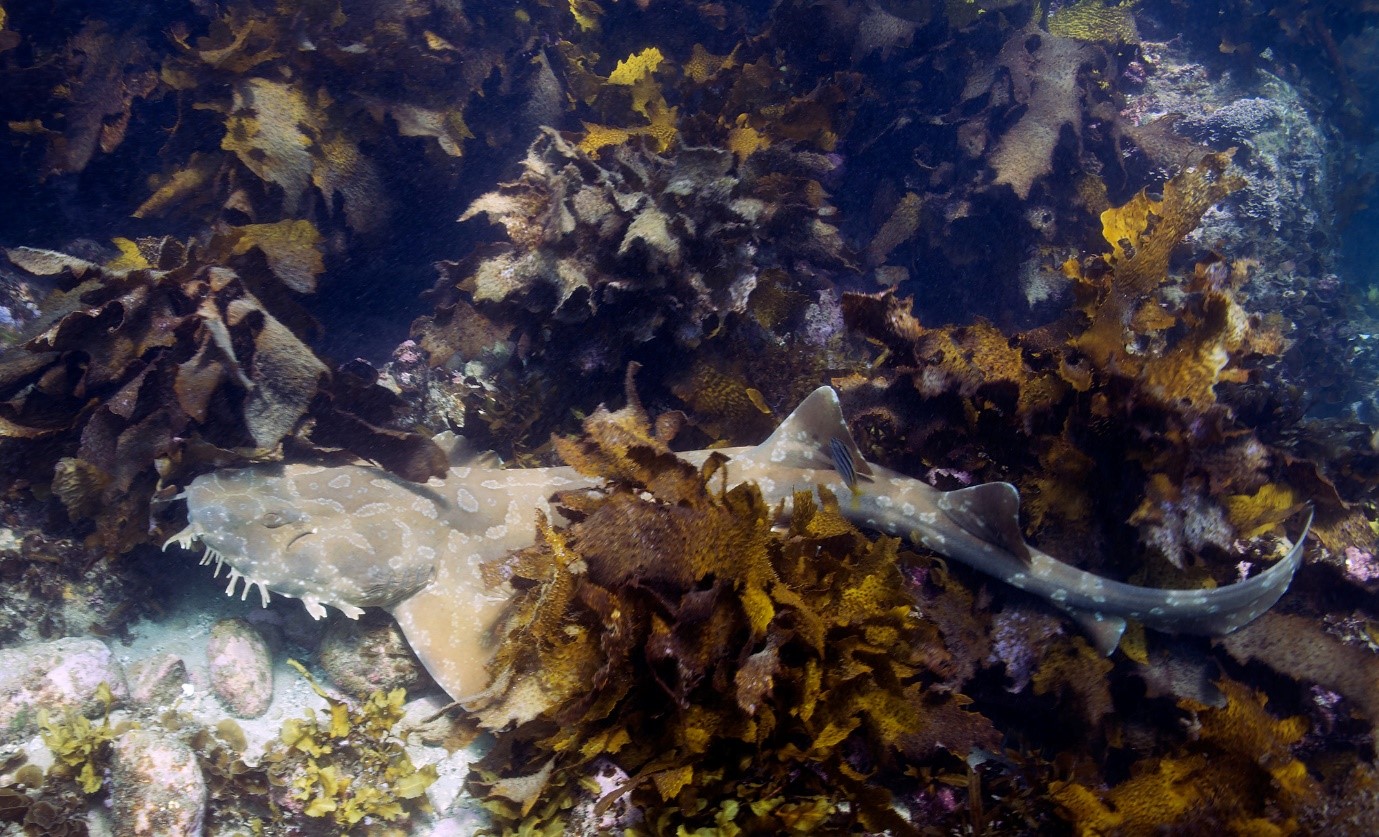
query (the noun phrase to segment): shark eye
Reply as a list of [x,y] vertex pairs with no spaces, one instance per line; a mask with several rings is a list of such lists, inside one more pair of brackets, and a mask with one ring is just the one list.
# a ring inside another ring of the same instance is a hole
[[289,521],[283,514],[273,511],[264,513],[258,521],[264,526],[271,529],[280,527]]

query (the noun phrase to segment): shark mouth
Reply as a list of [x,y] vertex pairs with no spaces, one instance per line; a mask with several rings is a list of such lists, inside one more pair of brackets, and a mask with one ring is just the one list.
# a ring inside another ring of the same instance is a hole
[[[276,592],[280,595],[301,600],[312,619],[323,619],[327,614],[325,604],[331,604],[351,619],[356,619],[364,613],[363,609],[346,601],[324,601],[316,595],[308,594],[297,596],[280,591],[271,591],[266,581],[241,573],[231,560],[202,539],[202,533],[192,524],[165,541],[163,550],[175,544],[182,548],[190,550],[198,543],[204,551],[199,564],[203,566],[214,564],[213,578],[218,578],[222,569],[228,569],[228,583],[225,595],[233,597],[240,582],[244,582],[238,598],[246,602],[251,589],[258,586],[263,607],[268,607],[270,600],[270,592]],[[316,534],[314,529],[299,535],[289,543],[288,549],[307,535]]]
[[257,585],[260,590],[262,606],[266,608],[270,602],[270,590],[265,582],[245,575],[238,571],[230,560],[201,538],[201,533],[195,530],[195,526],[189,526],[168,539],[163,546],[163,550],[174,544],[184,549],[190,550],[198,543],[204,551],[198,565],[205,566],[214,563],[213,578],[218,578],[223,568],[228,568],[228,583],[225,595],[233,597],[240,580],[244,582],[240,595],[241,601],[246,601],[250,590]]

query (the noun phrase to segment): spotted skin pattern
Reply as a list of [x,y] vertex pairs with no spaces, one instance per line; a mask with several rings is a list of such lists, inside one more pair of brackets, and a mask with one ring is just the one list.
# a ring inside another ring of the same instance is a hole
[[[422,485],[410,483],[374,467],[277,464],[219,471],[199,477],[185,490],[190,524],[168,543],[205,546],[202,563],[229,568],[228,594],[240,587],[242,599],[256,586],[265,605],[271,592],[302,599],[312,617],[321,618],[329,605],[356,619],[364,607],[381,607],[392,613],[415,652],[439,684],[457,700],[484,688],[493,647],[492,629],[511,591],[484,587],[479,566],[534,542],[538,512],[560,520],[549,500],[554,493],[600,485],[569,468],[503,469],[472,461]],[[1078,621],[1102,653],[1113,652],[1129,618],[1166,633],[1227,634],[1261,615],[1285,592],[1301,560],[1306,530],[1282,560],[1250,580],[1210,590],[1169,590],[1127,585],[1080,570],[1027,545],[1019,529],[1019,493],[1009,483],[989,483],[949,492],[864,461],[845,425],[835,390],[818,388],[759,446],[724,450],[729,485],[753,481],[787,519],[796,490],[826,489],[838,497],[841,512],[857,525],[909,540],[1048,601]],[[690,463],[703,464],[709,451],[680,454]]]

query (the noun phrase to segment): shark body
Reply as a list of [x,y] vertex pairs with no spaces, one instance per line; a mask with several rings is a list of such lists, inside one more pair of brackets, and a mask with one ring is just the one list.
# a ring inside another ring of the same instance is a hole
[[[266,606],[271,591],[301,599],[314,617],[321,618],[330,605],[355,618],[368,606],[384,607],[394,616],[414,651],[441,687],[457,700],[487,685],[486,665],[493,653],[493,627],[509,599],[509,592],[485,586],[479,566],[534,543],[538,514],[561,520],[550,499],[555,492],[597,488],[602,484],[567,468],[502,469],[475,458],[457,463],[444,478],[417,485],[370,466],[261,465],[198,476],[186,490],[189,525],[167,543],[205,545],[203,564],[229,565],[228,594],[257,587]],[[728,483],[755,482],[769,502],[788,518],[795,491],[827,489],[837,496],[841,512],[857,525],[909,540],[1044,599],[1076,619],[1102,654],[1113,652],[1130,618],[1162,632],[1221,635],[1241,627],[1271,607],[1288,587],[1301,560],[1306,530],[1282,560],[1252,579],[1215,589],[1156,589],[1117,582],[1073,567],[1028,545],[1019,530],[1019,492],[1009,483],[988,483],[948,492],[864,461],[848,431],[834,389],[818,388],[759,446],[724,450]],[[707,450],[680,454],[698,466],[710,455]]]

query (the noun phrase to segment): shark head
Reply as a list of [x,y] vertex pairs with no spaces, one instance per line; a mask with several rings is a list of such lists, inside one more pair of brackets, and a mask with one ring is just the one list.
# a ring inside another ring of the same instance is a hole
[[321,618],[328,603],[354,618],[367,606],[387,606],[417,591],[431,579],[435,555],[430,543],[439,500],[424,487],[405,483],[375,469],[351,466],[331,468],[276,464],[224,470],[198,477],[186,489],[189,525],[167,542],[187,547],[198,541],[206,548],[202,563],[215,563],[217,575],[228,564],[230,595],[243,580],[242,599],[257,585],[266,606],[271,591],[301,599],[314,617]]
[[567,468],[498,470],[485,465],[488,457],[478,454],[451,468],[446,477],[417,485],[375,467],[274,464],[222,470],[198,477],[184,490],[189,525],[167,542],[189,548],[198,543],[206,549],[201,562],[230,570],[229,594],[243,582],[242,599],[257,585],[266,605],[271,592],[301,599],[310,614],[321,619],[329,605],[356,619],[366,607],[382,607],[394,616],[416,655],[451,696],[469,695],[487,682],[486,664],[493,654],[493,629],[513,591],[503,584],[494,585],[483,575],[483,564],[533,543],[538,513],[552,514],[546,498],[553,492],[594,484]]

